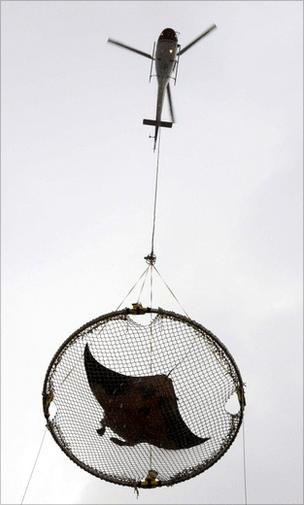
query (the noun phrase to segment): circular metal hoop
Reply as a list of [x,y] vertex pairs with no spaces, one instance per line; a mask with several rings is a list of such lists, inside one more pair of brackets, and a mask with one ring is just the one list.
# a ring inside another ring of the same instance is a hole
[[[87,323],[73,333],[59,348],[48,367],[43,386],[43,408],[48,428],[57,443],[67,456],[83,469],[100,478],[118,484],[136,487],[152,487],[170,485],[187,480],[201,473],[217,462],[232,444],[241,426],[245,404],[243,384],[239,370],[231,354],[215,335],[198,323],[182,315],[166,310],[135,306],[103,315]],[[229,405],[233,397],[236,408],[232,413]]]

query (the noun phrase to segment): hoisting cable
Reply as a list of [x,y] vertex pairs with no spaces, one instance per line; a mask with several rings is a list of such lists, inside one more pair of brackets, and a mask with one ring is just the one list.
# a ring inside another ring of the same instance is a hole
[[[145,259],[151,267],[151,299],[152,297],[152,269],[154,268],[158,275],[169,291],[177,302],[180,307],[187,317],[190,317],[185,310],[172,290],[162,277],[160,273],[155,266],[156,257],[154,251],[155,230],[156,222],[156,214],[157,204],[158,188],[160,156],[160,152],[161,128],[159,134],[158,145],[157,158],[155,180],[154,198],[153,211],[153,222],[152,227],[151,248],[151,252]],[[152,301],[151,306],[152,308]]]
[[21,505],[23,504],[27,491],[33,475],[38,459],[42,448],[47,430],[47,427],[45,427],[45,431],[44,431],[43,435],[37,455],[33,466],[27,483],[23,496],[21,501]]
[[152,265],[155,263],[156,257],[154,253],[154,240],[155,236],[156,214],[157,201],[158,191],[159,169],[160,151],[161,129],[159,131],[158,147],[157,156],[156,170],[155,179],[154,199],[153,210],[152,234],[151,239],[151,251],[150,255],[146,256],[145,258],[150,265]]
[[154,238],[155,234],[156,214],[157,199],[158,193],[158,189],[159,169],[160,149],[161,134],[161,130],[160,128],[159,133],[158,147],[157,158],[156,170],[155,181],[154,201],[153,218],[152,235],[151,242],[151,254],[153,257],[154,253]]

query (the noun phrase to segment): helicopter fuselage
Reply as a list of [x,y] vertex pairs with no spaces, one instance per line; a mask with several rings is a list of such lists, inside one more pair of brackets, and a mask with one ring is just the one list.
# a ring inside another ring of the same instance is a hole
[[158,90],[156,110],[156,122],[160,122],[161,120],[162,111],[165,93],[167,85],[175,67],[176,61],[176,57],[177,49],[178,45],[177,40],[173,40],[161,38],[159,38],[157,44],[155,58],[155,63],[156,73],[158,84]]

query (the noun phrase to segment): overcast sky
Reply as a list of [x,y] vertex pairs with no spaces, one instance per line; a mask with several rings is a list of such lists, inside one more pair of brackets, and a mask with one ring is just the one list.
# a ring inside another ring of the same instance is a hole
[[[148,52],[164,27],[177,29],[182,47],[215,22],[219,28],[181,57],[177,85],[171,88],[178,122],[171,130],[162,131],[159,196],[155,245],[158,269],[177,295],[190,316],[217,335],[234,356],[246,384],[247,409],[245,413],[248,502],[252,504],[303,504],[302,483],[302,268],[302,73],[303,3],[294,1],[218,2],[2,1],[2,284],[3,288],[2,325],[2,504],[20,503],[46,425],[41,402],[43,379],[52,356],[66,337],[88,320],[115,309],[145,267],[144,257],[150,250],[154,174],[156,155],[152,152],[151,129],[142,125],[142,119],[154,117],[157,81],[148,82],[150,61],[105,43],[109,36]],[[133,490],[101,481],[71,463],[48,433],[24,503],[42,504],[136,503]],[[193,479],[170,488],[142,491],[137,503],[170,503],[233,504],[244,503],[242,436],[241,432],[225,456],[209,470]],[[155,306],[181,311],[170,294],[155,281]]]

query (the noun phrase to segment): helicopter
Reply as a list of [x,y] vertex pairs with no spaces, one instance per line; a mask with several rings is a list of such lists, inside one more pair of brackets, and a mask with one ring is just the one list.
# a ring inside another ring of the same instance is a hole
[[[151,82],[153,67],[153,62],[155,65],[156,75],[158,83],[158,87],[156,109],[156,116],[155,120],[149,119],[143,119],[143,125],[155,126],[154,141],[154,150],[155,152],[157,141],[159,128],[162,127],[172,128],[173,123],[175,123],[175,117],[170,86],[169,80],[173,79],[176,84],[180,56],[217,27],[214,23],[206,30],[187,45],[182,48],[178,41],[177,32],[171,28],[165,28],[161,33],[156,44],[154,41],[152,55],[127,45],[114,39],[108,38],[107,42],[131,51],[150,59],[151,63],[149,81]],[[161,121],[165,93],[167,95],[171,121]]]

